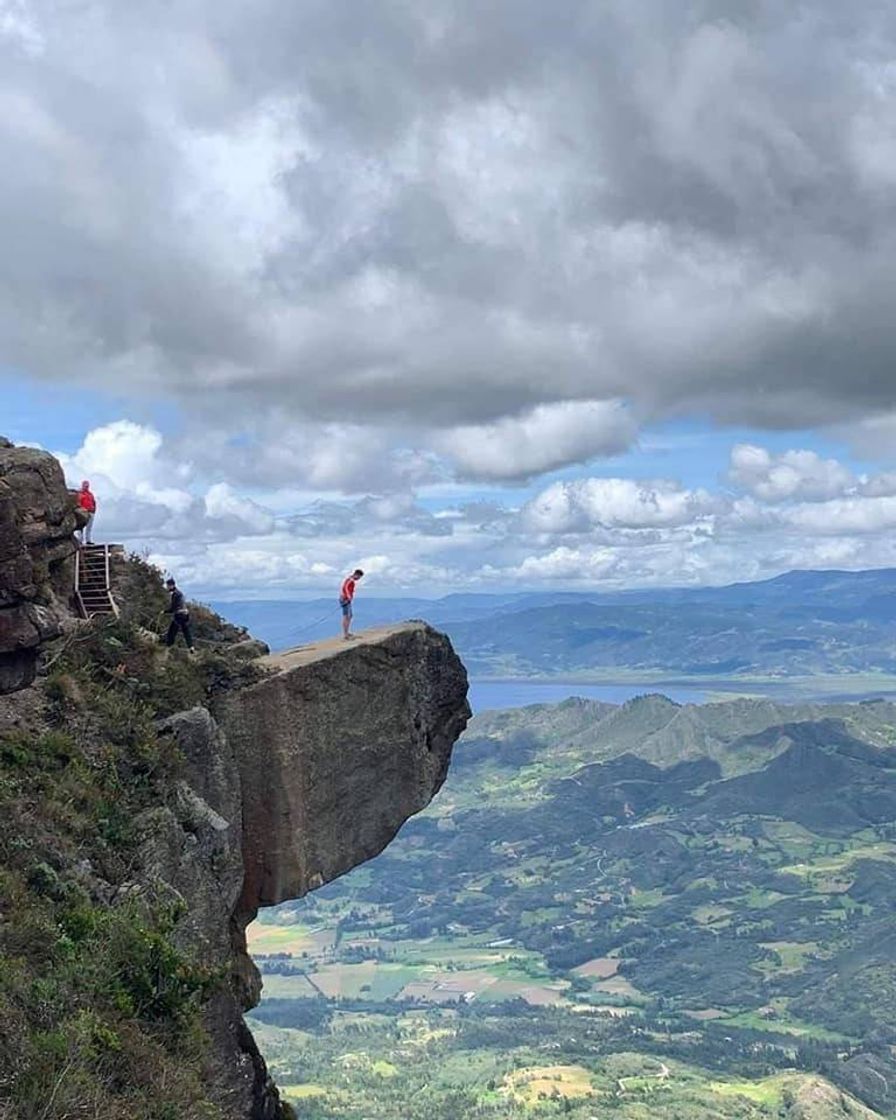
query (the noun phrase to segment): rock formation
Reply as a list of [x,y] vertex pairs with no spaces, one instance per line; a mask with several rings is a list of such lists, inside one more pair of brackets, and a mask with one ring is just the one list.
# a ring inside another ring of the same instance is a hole
[[[126,881],[108,877],[85,860],[76,869],[79,886],[96,905],[113,906],[131,897],[173,908],[179,915],[173,935],[178,951],[219,978],[202,1014],[210,1041],[202,1083],[226,1120],[273,1120],[285,1114],[242,1015],[259,1000],[260,978],[246,951],[245,929],[260,907],[301,896],[380,852],[409,816],[427,806],[445,778],[453,744],[469,717],[466,672],[447,639],[419,621],[367,633],[354,642],[333,641],[257,662],[251,684],[217,691],[214,702],[165,718],[156,727],[161,740],[177,746],[175,777],[167,778],[135,819],[135,852]],[[16,693],[2,699],[9,726],[40,729],[40,689],[30,689],[41,644],[75,621],[67,609],[75,519],[59,465],[46,453],[11,447],[0,445],[0,692]],[[238,662],[267,648],[243,641],[232,646]],[[65,879],[70,869],[61,865],[50,874]],[[116,647],[125,656],[126,627]],[[65,844],[53,845],[57,865]]]
[[241,1015],[260,995],[259,975],[246,952],[245,929],[260,907],[298,898],[382,851],[406,819],[426,806],[444,781],[453,745],[468,719],[466,672],[445,637],[420,622],[369,632],[355,643],[324,642],[295,654],[266,659],[273,674],[253,686],[225,695],[212,713],[201,707],[166,720],[162,730],[174,737],[186,761],[185,777],[174,805],[153,813],[141,824],[145,831],[144,862],[153,876],[189,903],[179,934],[181,943],[212,967],[228,966],[232,984],[214,999],[205,1018],[215,1042],[212,1078],[217,1102],[233,1119],[272,1120],[279,1115],[277,1097]]
[[59,464],[49,453],[15,446],[0,437],[0,694],[24,687],[33,681],[39,644],[58,635],[67,616],[73,576],[75,513]]

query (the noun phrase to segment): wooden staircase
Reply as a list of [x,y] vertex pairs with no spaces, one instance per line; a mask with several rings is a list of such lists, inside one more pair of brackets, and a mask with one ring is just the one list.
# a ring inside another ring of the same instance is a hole
[[86,619],[106,615],[118,616],[118,608],[111,593],[110,580],[110,546],[101,544],[87,544],[79,548],[75,568],[74,593],[77,606],[82,617]]

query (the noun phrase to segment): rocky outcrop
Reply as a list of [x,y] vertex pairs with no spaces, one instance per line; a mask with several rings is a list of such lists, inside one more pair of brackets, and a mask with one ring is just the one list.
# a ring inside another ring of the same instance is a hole
[[[452,745],[465,723],[466,674],[446,639],[421,622],[369,631],[349,648],[339,641],[321,643],[305,651],[269,659],[277,674],[226,700],[220,713],[242,772],[245,878],[240,909],[251,921],[258,908],[299,896],[380,852],[407,817],[424,807],[444,780]],[[353,809],[384,787],[391,792],[372,812],[358,816]]]
[[382,851],[408,817],[425,807],[444,781],[453,744],[468,720],[466,672],[446,638],[420,622],[365,633],[356,643],[325,642],[292,654],[266,659],[271,675],[251,687],[225,695],[212,713],[198,708],[166,720],[161,729],[175,738],[185,761],[185,778],[168,807],[146,814],[143,874],[177,893],[188,905],[178,933],[180,944],[212,968],[227,968],[231,981],[210,1003],[205,1017],[213,1042],[207,1081],[226,1116],[235,1120],[273,1120],[280,1115],[278,1098],[241,1014],[260,997],[260,978],[246,951],[245,929],[260,907],[299,897]]
[[[178,916],[172,937],[191,962],[208,967],[208,976],[221,977],[203,1011],[209,1041],[203,1084],[226,1120],[278,1120],[284,1112],[242,1014],[260,997],[260,978],[246,951],[245,929],[260,907],[299,897],[382,851],[406,819],[426,806],[445,778],[453,744],[468,720],[466,672],[446,638],[419,621],[364,634],[356,642],[324,642],[278,657],[261,657],[267,648],[222,624],[221,640],[233,654],[225,682],[209,689],[216,702],[164,719],[156,729],[178,749],[167,752],[172,768],[133,822],[138,844],[121,878],[106,878],[87,862],[68,870],[95,904],[112,907],[129,898],[142,898]],[[73,576],[75,514],[59,465],[50,455],[0,442],[0,692],[13,692],[0,707],[0,729],[41,734],[40,689],[29,689],[41,643],[58,635],[70,617],[67,604]],[[157,578],[142,565],[140,580]]]
[[33,680],[40,643],[58,636],[69,614],[68,604],[73,575],[75,514],[59,463],[49,453],[13,445],[0,437],[0,694],[25,687]]

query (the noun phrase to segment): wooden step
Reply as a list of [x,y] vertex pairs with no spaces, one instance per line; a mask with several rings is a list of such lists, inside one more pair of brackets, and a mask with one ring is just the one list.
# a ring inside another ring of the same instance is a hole
[[75,598],[80,614],[87,619],[99,616],[118,616],[118,609],[108,584],[109,572],[108,558],[110,550],[107,545],[95,544],[88,544],[81,547],[78,552],[75,573]]

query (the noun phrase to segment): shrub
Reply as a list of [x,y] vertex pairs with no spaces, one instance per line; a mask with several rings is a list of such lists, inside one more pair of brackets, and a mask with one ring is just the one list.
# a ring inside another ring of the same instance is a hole
[[194,607],[197,630],[212,642],[194,662],[178,650],[167,653],[150,634],[167,602],[159,572],[140,557],[115,561],[114,578],[122,616],[92,620],[60,640],[47,655],[44,684],[47,720],[42,734],[13,731],[0,734],[0,957],[0,1119],[5,1120],[61,1120],[66,1117],[102,1115],[107,1120],[219,1120],[219,1113],[208,1100],[201,1074],[206,1037],[201,1024],[200,1007],[225,979],[185,955],[177,946],[177,925],[182,915],[166,896],[121,891],[134,878],[141,819],[164,802],[184,763],[172,738],[157,735],[158,718],[208,701],[221,690],[255,679],[259,669],[227,651],[227,645],[245,636],[206,608]]

